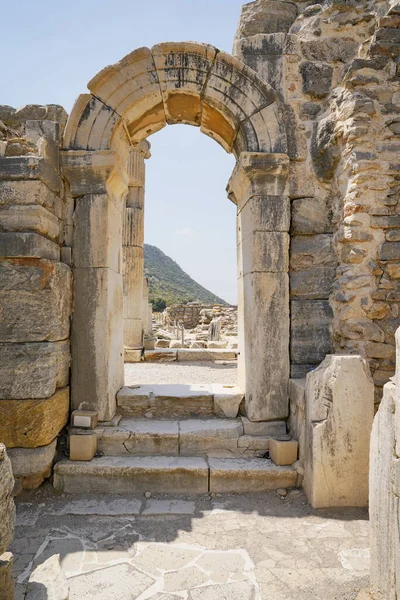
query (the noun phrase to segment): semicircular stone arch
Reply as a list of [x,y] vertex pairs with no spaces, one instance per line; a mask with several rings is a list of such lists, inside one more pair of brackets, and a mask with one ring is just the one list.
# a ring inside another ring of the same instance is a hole
[[64,133],[61,163],[73,212],[72,263],[74,270],[74,303],[71,344],[72,352],[71,401],[73,409],[84,407],[98,412],[100,421],[112,419],[116,409],[116,394],[124,383],[124,353],[141,357],[149,310],[144,280],[143,245],[144,241],[145,159],[150,156],[147,138],[169,124],[187,124],[198,127],[236,157],[236,165],[227,187],[229,198],[237,204],[238,290],[239,334],[239,381],[246,396],[246,415],[253,421],[284,419],[288,413],[289,349],[289,251],[290,205],[288,194],[289,158],[287,154],[286,133],[276,92],[249,67],[211,45],[184,42],[163,44],[136,50],[114,65],[104,68],[88,84],[90,93],[79,96],[73,108]]
[[181,123],[199,127],[202,132],[216,140],[228,152],[238,157],[242,152],[287,153],[285,128],[281,122],[277,97],[273,88],[261,80],[254,71],[232,56],[206,44],[184,42],[180,43],[161,43],[151,49],[144,47],[134,51],[115,64],[104,68],[88,84],[89,94],[82,94],[76,101],[68,121],[64,135],[64,148],[71,150],[112,150],[115,136],[123,130],[132,144],[139,142],[169,124]]

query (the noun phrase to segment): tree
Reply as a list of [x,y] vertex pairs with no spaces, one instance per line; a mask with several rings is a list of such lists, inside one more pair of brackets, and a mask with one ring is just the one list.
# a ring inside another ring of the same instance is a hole
[[166,301],[162,298],[158,297],[159,298],[155,298],[152,302],[153,310],[155,312],[161,312],[165,310],[167,306],[167,305]]

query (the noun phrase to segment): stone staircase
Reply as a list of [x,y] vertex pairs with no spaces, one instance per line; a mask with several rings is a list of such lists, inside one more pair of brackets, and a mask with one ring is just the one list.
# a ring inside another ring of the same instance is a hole
[[69,493],[137,493],[148,492],[171,493],[253,492],[297,486],[298,476],[294,466],[278,466],[264,456],[268,449],[270,438],[284,439],[286,435],[286,424],[283,420],[255,424],[244,417],[236,417],[244,395],[236,386],[210,385],[160,385],[126,386],[117,395],[118,413],[112,422],[99,424],[95,430],[98,441],[98,453],[91,462],[63,460],[56,465],[54,471],[54,487]]

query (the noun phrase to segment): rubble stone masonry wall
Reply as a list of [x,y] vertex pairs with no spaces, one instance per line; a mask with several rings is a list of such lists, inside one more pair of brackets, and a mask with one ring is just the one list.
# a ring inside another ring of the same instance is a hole
[[290,196],[291,208],[290,286],[291,290],[291,373],[294,378],[303,377],[331,351],[360,354],[368,359],[376,386],[376,402],[380,400],[383,385],[394,372],[394,334],[399,324],[400,239],[399,186],[400,85],[398,62],[400,47],[400,2],[373,0],[328,0],[324,2],[282,2],[274,0],[258,0],[244,6],[234,46],[234,54],[251,67],[278,91],[287,125],[291,166]]

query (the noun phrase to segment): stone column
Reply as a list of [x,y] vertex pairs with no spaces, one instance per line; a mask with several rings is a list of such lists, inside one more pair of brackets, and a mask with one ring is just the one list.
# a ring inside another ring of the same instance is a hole
[[281,154],[242,153],[227,187],[229,196],[237,205],[238,282],[239,288],[238,313],[239,355],[239,383],[244,389],[246,397],[246,410],[248,418],[253,421],[271,420],[285,418],[288,414],[289,348],[289,247],[290,205],[286,192],[289,163],[288,156]]
[[75,200],[73,247],[74,303],[72,326],[72,390],[71,399],[72,409],[88,409],[97,411],[101,422],[112,418],[116,409],[116,394],[124,383],[122,264],[122,200],[126,190],[115,168],[115,157],[113,152],[92,152],[68,151],[63,153],[63,169],[71,188],[71,193]]
[[147,141],[143,141],[130,151],[128,161],[127,170],[129,179],[127,183],[129,187],[124,212],[123,239],[123,286],[124,334],[124,343],[126,348],[141,348],[143,344],[143,287],[144,265],[143,249],[144,237],[144,211],[145,159],[150,158],[150,145]]

